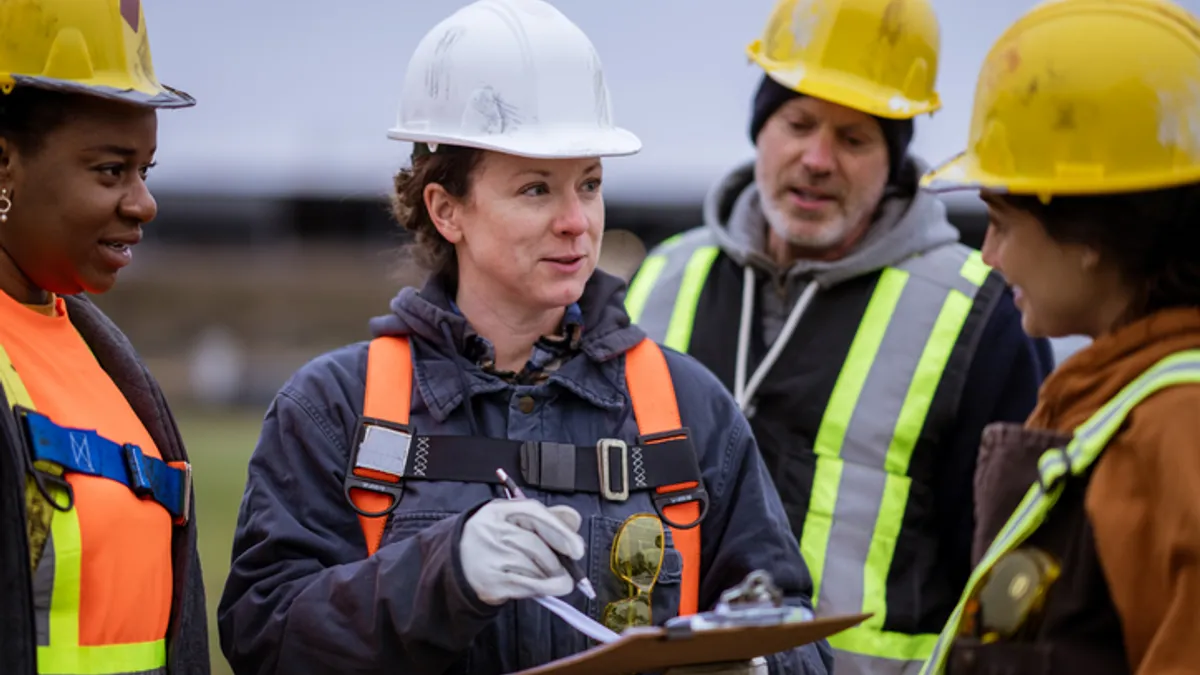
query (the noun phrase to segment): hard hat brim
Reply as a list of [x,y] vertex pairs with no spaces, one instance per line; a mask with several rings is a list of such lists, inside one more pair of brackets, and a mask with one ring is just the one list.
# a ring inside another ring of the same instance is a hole
[[911,99],[894,90],[886,89],[863,78],[814,66],[790,66],[770,60],[762,54],[760,45],[756,42],[747,47],[747,54],[767,75],[781,85],[799,93],[824,100],[878,117],[893,119],[911,119],[940,110],[942,104],[936,92],[927,100]]
[[1081,196],[1140,192],[1184,185],[1200,182],[1200,167],[1194,167],[1189,170],[1169,170],[1129,176],[1069,176],[1021,178],[990,173],[981,167],[976,156],[965,150],[924,174],[920,180],[921,189],[933,193],[944,193],[969,190],[986,190],[1001,193],[1042,196]]
[[642,149],[642,142],[635,134],[623,128],[566,130],[541,130],[525,132],[518,130],[512,133],[472,136],[430,133],[426,131],[416,131],[397,126],[387,131],[387,137],[392,140],[461,146],[493,151],[523,157],[548,159],[563,158],[578,158],[634,155]]
[[12,79],[16,86],[34,88],[93,96],[143,107],[167,109],[193,107],[197,101],[185,92],[161,84],[157,92],[151,93],[136,89],[120,89],[108,86],[92,85],[85,83],[42,77],[12,74]]
[[965,150],[927,172],[921,178],[919,183],[921,188],[932,193],[944,193],[969,190],[976,190],[995,187],[986,184],[981,179],[981,173],[975,168],[975,164]]

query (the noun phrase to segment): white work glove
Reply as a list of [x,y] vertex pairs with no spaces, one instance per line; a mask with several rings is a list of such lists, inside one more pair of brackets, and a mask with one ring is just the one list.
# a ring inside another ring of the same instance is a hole
[[718,663],[689,666],[683,666],[667,670],[663,675],[768,675],[768,667],[765,658],[760,656],[748,661]]
[[468,583],[482,601],[491,605],[500,605],[509,600],[528,598],[541,595],[558,596],[569,594],[574,589],[574,581],[552,551],[557,550],[576,560],[581,559],[585,552],[584,541],[577,532],[581,524],[581,516],[573,508],[566,506],[547,507],[536,500],[501,500],[497,499],[483,506],[465,522],[459,545],[464,574]]

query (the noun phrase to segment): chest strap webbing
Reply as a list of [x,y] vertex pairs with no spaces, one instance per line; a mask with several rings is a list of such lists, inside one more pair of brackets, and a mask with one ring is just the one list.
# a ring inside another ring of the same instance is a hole
[[364,409],[354,444],[344,491],[359,517],[370,556],[379,548],[388,515],[400,502],[404,480],[445,480],[480,483],[498,483],[494,471],[499,465],[529,486],[552,492],[594,492],[617,501],[628,498],[629,491],[653,490],[655,507],[672,532],[673,541],[683,560],[680,616],[697,612],[698,604],[700,552],[700,524],[707,512],[708,499],[701,482],[695,451],[681,423],[672,382],[664,356],[652,341],[645,340],[626,354],[626,379],[640,435],[634,447],[613,439],[603,439],[594,447],[585,448],[567,444],[464,437],[418,435],[409,425],[412,383],[411,347],[406,338],[388,337],[374,339],[369,346]]
[[65,427],[57,424],[44,414],[18,406],[13,406],[19,426],[24,433],[35,470],[45,470],[45,462],[70,472],[108,479],[126,486],[139,498],[149,498],[161,505],[171,514],[176,524],[185,524],[189,510],[191,467],[186,463],[170,463],[144,454],[138,446],[130,443],[120,444],[102,436],[94,430]]

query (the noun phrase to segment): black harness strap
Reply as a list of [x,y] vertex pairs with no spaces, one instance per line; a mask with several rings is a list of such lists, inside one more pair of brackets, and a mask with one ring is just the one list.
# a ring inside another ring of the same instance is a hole
[[[430,436],[417,434],[411,427],[377,419],[361,417],[343,487],[348,496],[351,488],[382,492],[392,497],[387,513],[399,505],[405,481],[446,481],[500,485],[495,469],[501,468],[524,486],[548,492],[599,494],[610,501],[625,501],[632,492],[653,491],[666,486],[692,482],[703,485],[696,455],[687,428],[640,439],[633,446],[616,439],[601,439],[594,447],[546,441],[526,441],[464,436]],[[707,496],[701,487],[669,495],[675,501],[699,500],[707,507]],[[375,517],[383,513],[364,513],[350,500],[357,513]]]

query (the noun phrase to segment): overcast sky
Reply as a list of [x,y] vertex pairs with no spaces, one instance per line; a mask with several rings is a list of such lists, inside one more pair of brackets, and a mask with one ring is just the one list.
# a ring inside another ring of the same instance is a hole
[[[198,97],[198,107],[161,113],[159,165],[154,178],[157,189],[281,193],[316,190],[333,195],[383,194],[390,183],[390,173],[404,160],[408,146],[384,137],[394,119],[405,63],[427,29],[466,2],[455,0],[354,0],[338,3],[309,0],[206,0],[202,3],[151,0],[144,6],[159,79]],[[751,156],[746,130],[750,97],[761,73],[744,55],[745,46],[759,34],[773,4],[766,0],[554,0],[555,4],[591,37],[604,63],[617,122],[640,136],[645,146],[640,155],[606,161],[606,191],[615,196],[694,199],[730,166]],[[988,48],[1008,25],[1036,3],[1031,0],[934,0],[941,26],[942,47],[938,85],[944,106],[935,116],[919,119],[914,151],[933,163],[964,147],[977,72]],[[1181,0],[1182,6],[1200,13],[1200,0]]]

